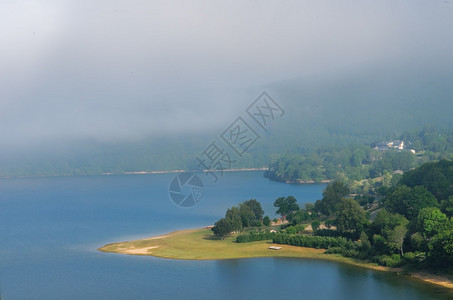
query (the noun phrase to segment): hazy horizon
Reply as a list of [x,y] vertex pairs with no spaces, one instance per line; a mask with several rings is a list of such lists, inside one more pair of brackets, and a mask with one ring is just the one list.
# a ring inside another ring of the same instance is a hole
[[0,147],[11,150],[35,148],[61,141],[129,142],[164,134],[196,133],[221,129],[249,105],[266,84],[291,80],[307,84],[319,84],[373,71],[384,65],[410,71],[414,77],[428,69],[443,74],[452,69],[453,38],[450,32],[453,27],[453,6],[447,1],[382,1],[378,3],[366,3],[362,1],[326,2],[221,2],[196,1],[190,3],[143,1],[44,1],[22,2],[5,1],[0,4],[0,23],[2,58],[0,62],[1,73],[0,124],[4,129],[0,137]]

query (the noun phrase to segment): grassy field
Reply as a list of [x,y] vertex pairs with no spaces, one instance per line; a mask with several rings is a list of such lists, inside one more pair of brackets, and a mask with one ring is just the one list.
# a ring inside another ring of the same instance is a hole
[[[133,255],[149,255],[164,258],[175,259],[198,260],[229,259],[260,257],[288,257],[309,258],[331,260],[379,270],[388,270],[387,268],[343,257],[339,255],[324,254],[325,250],[285,245],[280,245],[274,244],[270,241],[259,241],[247,243],[236,243],[234,235],[222,240],[217,239],[209,229],[192,229],[190,230],[177,231],[165,235],[139,240],[116,243],[107,245],[99,249],[100,251],[126,254]],[[271,246],[279,246],[283,248],[279,250],[267,249]]]

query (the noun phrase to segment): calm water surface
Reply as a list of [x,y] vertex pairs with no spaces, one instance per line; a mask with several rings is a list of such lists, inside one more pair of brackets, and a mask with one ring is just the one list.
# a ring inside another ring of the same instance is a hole
[[300,205],[320,199],[324,185],[290,185],[273,182],[263,178],[262,172],[233,172],[224,174],[216,184],[210,182],[210,177],[203,177],[206,187],[202,202],[194,208],[180,209],[168,199],[167,189],[173,174],[45,178],[0,180],[0,289],[4,299],[229,299],[279,299],[283,298],[326,299],[453,299],[453,293],[406,277],[328,262],[302,259],[269,258],[211,261],[181,261],[139,256],[130,256],[97,252],[97,248],[108,243],[150,236],[184,228],[195,228],[211,224],[224,215],[227,208],[254,197],[261,202],[266,213],[274,218],[273,202],[277,197],[291,195],[296,197]]

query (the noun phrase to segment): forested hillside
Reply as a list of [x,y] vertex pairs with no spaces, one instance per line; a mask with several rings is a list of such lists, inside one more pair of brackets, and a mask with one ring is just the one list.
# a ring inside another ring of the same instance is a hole
[[405,172],[428,161],[453,158],[453,130],[438,130],[432,127],[427,127],[420,131],[408,131],[399,136],[398,140],[404,141],[406,146],[404,150],[393,149],[385,151],[374,150],[374,147],[378,141],[369,145],[352,144],[348,146],[326,147],[320,147],[316,150],[306,154],[286,154],[281,156],[272,164],[265,175],[274,180],[295,182],[332,180],[338,178],[345,180],[359,180],[380,177],[387,173],[392,175],[397,169]]

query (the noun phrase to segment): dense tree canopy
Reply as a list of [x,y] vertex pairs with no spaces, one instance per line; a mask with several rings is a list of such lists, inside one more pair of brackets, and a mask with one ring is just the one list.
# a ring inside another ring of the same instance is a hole
[[275,213],[282,215],[280,216],[285,216],[289,214],[298,210],[299,210],[299,204],[298,206],[297,201],[293,196],[292,196],[285,197],[280,197],[275,200],[274,205],[274,206],[278,208],[277,212]]
[[239,209],[243,227],[248,227],[253,225],[255,219],[255,215],[253,211],[250,207],[250,206],[243,204],[245,203],[240,203],[242,204],[239,204]]
[[216,236],[222,239],[223,239],[230,234],[233,230],[233,226],[230,221],[224,218],[222,218],[213,225],[215,226],[211,228],[211,229]]
[[416,186],[413,188],[404,185],[400,185],[387,196],[385,200],[385,207],[390,211],[394,213],[398,213],[403,215],[410,220],[416,217],[421,209],[427,207],[434,207],[439,205],[435,197],[423,186]]
[[389,212],[385,209],[381,209],[373,221],[370,227],[370,235],[379,234],[387,237],[389,231],[393,230],[396,226],[402,225],[406,226],[408,224],[408,220],[404,216],[400,214],[394,214]]
[[241,204],[243,206],[248,206],[251,210],[253,213],[253,220],[256,220],[261,221],[263,217],[264,213],[260,203],[255,199],[251,199],[246,201]]
[[263,221],[263,216],[264,212],[262,209],[261,205],[256,199],[251,199],[239,204],[239,207],[235,206],[227,210],[225,217],[216,222],[212,230],[215,235],[223,239],[228,235],[233,232],[238,232],[242,231],[245,227],[254,226],[258,226],[262,225]]
[[433,162],[427,163],[416,169],[410,171],[404,174],[400,182],[400,183],[410,187],[423,186],[431,193],[435,196],[438,201],[447,200],[451,196],[453,196],[453,161],[442,160],[436,163]]
[[242,217],[241,216],[241,212],[239,208],[237,207],[232,207],[227,210],[225,217],[225,219],[229,221],[232,227],[232,231],[242,231],[243,227]]
[[336,217],[334,223],[336,227],[338,232],[342,234],[347,233],[352,233],[356,234],[360,234],[366,225],[367,221],[365,216],[365,212],[355,200],[348,198],[341,200],[336,213]]
[[325,215],[330,215],[336,211],[337,211],[340,204],[342,200],[345,196],[349,194],[349,189],[343,181],[335,180],[329,184],[326,188],[323,193],[323,198],[319,201],[316,202],[315,206],[315,210],[319,211]]
[[448,220],[445,214],[442,213],[438,208],[432,207],[428,207],[420,210],[416,220],[416,230],[419,232],[427,239],[431,238],[442,231],[445,230]]
[[399,225],[389,232],[387,238],[387,242],[389,246],[391,249],[395,249],[400,251],[401,256],[404,255],[403,246],[404,239],[408,230],[406,226],[404,225]]
[[439,269],[446,268],[450,268],[453,264],[453,221],[449,220],[445,229],[441,231],[437,234],[433,236],[429,243],[428,259],[435,264]]

